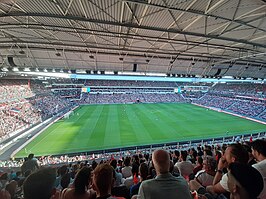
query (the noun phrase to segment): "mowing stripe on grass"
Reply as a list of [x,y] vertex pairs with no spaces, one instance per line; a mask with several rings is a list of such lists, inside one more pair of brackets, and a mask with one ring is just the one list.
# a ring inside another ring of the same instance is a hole
[[71,115],[69,119],[63,119],[58,121],[43,132],[25,147],[28,150],[23,149],[17,153],[15,157],[22,157],[27,156],[30,151],[37,156],[89,151],[110,149],[111,148],[121,148],[129,146],[134,146],[170,142],[187,141],[191,140],[218,137],[222,136],[243,134],[266,131],[266,125],[234,116],[210,110],[189,104],[160,103],[158,104],[128,104],[106,105],[92,105],[82,106]]

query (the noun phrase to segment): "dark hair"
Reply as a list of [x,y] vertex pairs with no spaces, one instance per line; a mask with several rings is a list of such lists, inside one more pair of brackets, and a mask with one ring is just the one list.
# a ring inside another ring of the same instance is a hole
[[139,169],[139,165],[135,163],[132,164],[132,169],[131,169],[133,177],[135,175],[139,176],[138,175]]
[[16,174],[17,177],[23,174],[22,173],[21,171],[17,171]]
[[246,164],[245,164],[234,162],[229,165],[229,168],[230,172],[234,177],[248,193],[250,198],[252,199],[256,199],[263,189],[264,185],[263,179],[259,171],[254,168],[253,167]]
[[206,149],[204,150],[207,156],[213,156],[213,154],[211,150],[210,149]]
[[60,184],[62,188],[62,190],[68,187],[70,182],[70,175],[71,174],[67,173],[63,175],[61,179]]
[[92,169],[88,167],[86,166],[82,168],[77,174],[74,181],[75,193],[76,194],[84,194],[86,192],[86,188],[88,187],[91,177],[91,173]]
[[33,155],[32,153],[28,155],[28,158],[29,160],[33,158],[34,157],[34,153]]
[[203,150],[202,149],[201,146],[198,146],[197,149],[199,151]]
[[130,157],[126,157],[124,161],[124,165],[127,166],[131,165],[130,164],[130,160],[131,161]]
[[266,157],[266,141],[264,140],[256,140],[252,142],[251,141],[251,146],[253,150],[257,151],[258,153],[264,155],[262,156]]
[[143,159],[140,159],[139,164],[140,162],[140,164],[145,162],[145,159],[141,158]]
[[0,180],[8,180],[8,173],[4,173],[0,176]]
[[140,167],[139,168],[140,172],[140,176],[141,176],[143,180],[146,180],[148,176],[149,173],[149,169],[146,163],[141,163]]
[[177,150],[175,150],[174,153],[176,157],[179,157],[180,156],[180,152]]
[[140,165],[139,160],[139,156],[137,155],[133,155],[133,162],[139,165]]
[[144,155],[145,159],[148,161],[150,156],[148,153]]
[[249,157],[248,153],[244,147],[240,144],[231,144],[227,147],[230,147],[232,149],[231,152],[232,156],[235,157],[236,161],[240,163],[247,164],[249,159]]
[[205,145],[205,150],[212,150],[212,147],[209,145]]
[[62,165],[64,166],[61,166],[58,170],[59,175],[62,176],[68,172],[68,168],[67,165]]
[[114,169],[118,168],[117,167],[117,160],[113,159],[110,163],[110,164],[113,168]]
[[37,199],[35,198],[42,199],[50,199],[52,195],[52,191],[54,187],[54,185],[56,178],[56,172],[54,169],[50,168],[46,168],[38,170],[34,173],[33,173],[26,178],[23,184],[23,188],[24,196],[25,199]]
[[242,145],[248,153],[252,153],[251,147],[249,145],[243,144],[245,145]]
[[186,161],[188,153],[187,155],[187,151],[181,151],[181,156],[184,162],[185,161]]
[[203,158],[200,156],[197,157],[197,162],[202,165],[203,163]]
[[216,150],[215,153],[215,157],[217,162],[219,162],[219,161],[222,156],[222,152],[218,150]]
[[92,169],[94,170],[97,166],[98,164],[94,159],[91,164],[92,164]]

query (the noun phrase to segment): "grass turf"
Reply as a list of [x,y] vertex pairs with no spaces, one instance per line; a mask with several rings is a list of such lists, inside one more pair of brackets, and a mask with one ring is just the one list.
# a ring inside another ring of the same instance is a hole
[[[78,152],[90,151],[141,145],[183,141],[217,137],[229,135],[233,135],[265,131],[266,125],[255,122],[238,117],[210,110],[189,104],[170,104],[161,103],[157,104],[126,104],[104,105],[89,105],[78,108],[70,118],[59,120],[44,131],[24,148],[17,153],[15,157],[24,157],[31,152],[37,156],[46,155],[51,155]],[[230,133],[226,134],[227,130]]]

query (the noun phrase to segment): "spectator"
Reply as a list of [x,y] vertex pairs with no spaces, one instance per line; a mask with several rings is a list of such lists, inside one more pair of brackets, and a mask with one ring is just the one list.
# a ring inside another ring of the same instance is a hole
[[61,199],[91,199],[95,198],[95,193],[93,190],[89,189],[90,181],[91,183],[91,174],[92,170],[88,167],[83,167],[77,174],[74,180],[73,187],[74,188],[70,188],[64,189],[60,198]]
[[258,171],[252,167],[246,164],[236,163],[232,163],[229,165],[228,180],[228,184],[229,190],[231,194],[230,198],[233,199],[256,199],[263,189],[263,181],[262,177]]
[[198,156],[203,156],[204,154],[202,150],[201,146],[198,146],[197,148]]
[[251,143],[252,149],[252,153],[255,158],[256,159],[258,163],[252,165],[253,167],[259,171],[263,178],[264,182],[264,188],[260,195],[259,194],[259,198],[263,199],[266,198],[266,141],[264,140],[256,140]]
[[181,162],[178,162],[174,165],[178,168],[180,175],[182,175],[185,179],[189,179],[189,175],[193,173],[193,171],[194,167],[190,161],[187,161],[187,151],[181,151],[181,157],[180,155]]
[[65,165],[61,166],[58,170],[58,174],[60,175],[56,178],[55,186],[58,188],[60,188],[61,180],[64,175],[68,174],[68,169],[67,165]]
[[60,190],[63,190],[67,188],[68,188],[69,185],[71,181],[71,178],[69,173],[64,174],[61,178],[60,185],[62,189]]
[[54,189],[54,185],[56,178],[56,173],[54,169],[50,168],[45,168],[39,170],[34,173],[33,173],[26,178],[23,185],[24,199],[50,199],[53,195],[53,198],[58,198],[58,192],[57,194],[55,187]]
[[131,171],[132,175],[130,177],[123,180],[123,183],[129,190],[131,186],[138,183],[139,181],[139,168],[138,164],[134,163],[132,165],[132,169]]
[[[192,191],[197,190],[195,191],[199,191],[199,189],[204,187],[204,188],[209,185],[212,185],[213,183],[214,178],[215,174],[216,165],[216,161],[213,157],[209,156],[207,156],[204,158],[203,165],[203,169],[205,170],[200,171],[196,174],[196,178],[195,179],[190,181],[189,184],[191,192]],[[204,190],[204,194],[206,191],[207,190]]]
[[215,173],[216,167],[216,160],[212,157],[208,156],[204,158],[203,163],[203,171],[199,171],[196,175],[196,181],[200,183],[202,186],[206,187],[213,184],[214,177],[216,172]]
[[168,152],[167,152],[163,150],[157,150],[153,152],[152,158],[157,175],[156,179],[147,180],[141,183],[139,191],[139,195],[138,198],[141,199],[159,199],[163,198],[172,199],[189,199],[191,198],[191,194],[190,194],[187,182],[181,177],[175,177],[171,174],[169,173],[170,163],[170,158]]
[[108,164],[100,164],[95,168],[93,176],[93,186],[96,191],[97,199],[116,199],[116,197],[112,197],[111,194],[112,185],[113,185],[115,179],[114,178],[114,169]]
[[252,165],[257,163],[252,153],[251,146],[250,146],[246,144],[243,145],[243,146],[247,151],[249,156],[248,165],[252,166]]
[[2,173],[0,176],[0,190],[5,188],[5,187],[8,183],[8,173]]
[[249,158],[248,155],[247,151],[244,149],[242,145],[238,144],[230,144],[226,149],[224,154],[222,158],[220,158],[215,176],[213,181],[213,185],[207,186],[207,191],[213,194],[220,194],[225,193],[225,194],[229,192],[228,183],[228,177],[225,173],[223,176],[223,169],[227,168],[229,164],[233,162],[237,162],[245,164],[247,164]]
[[180,156],[180,152],[177,150],[175,150],[173,156],[173,163],[176,164],[179,160]]
[[0,198],[3,199],[11,199],[11,197],[8,191],[3,189],[2,191],[0,188]]
[[193,170],[193,174],[197,175],[196,174],[201,170],[202,170],[203,166],[203,158],[201,156],[197,156],[196,160],[197,158],[197,164]]
[[130,197],[134,196],[132,195],[137,195],[139,190],[139,188],[142,182],[146,180],[147,180],[148,174],[148,167],[146,163],[141,163],[140,167],[139,168],[140,178],[140,182],[139,182],[131,187],[130,190]]
[[113,168],[115,171],[115,180],[116,178],[114,185],[114,187],[119,186],[122,184],[122,174],[116,171],[117,167],[117,160],[113,159],[110,163],[110,164]]
[[18,185],[16,181],[12,180],[9,184],[7,184],[5,189],[8,191],[12,199],[16,199],[17,197],[16,193],[17,189],[17,185]]
[[32,172],[38,169],[39,167],[38,162],[37,164],[37,160],[38,159],[34,158],[34,154],[29,154],[28,157],[27,162],[26,160],[22,166],[23,170],[25,171],[30,170]]
[[123,178],[127,178],[131,176],[132,174],[131,170],[132,168],[130,165],[130,161],[131,161],[130,157],[126,157],[124,163],[124,167],[122,168],[122,172]]

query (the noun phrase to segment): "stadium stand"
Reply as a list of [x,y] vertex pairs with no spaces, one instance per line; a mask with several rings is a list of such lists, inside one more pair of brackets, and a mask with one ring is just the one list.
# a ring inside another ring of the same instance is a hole
[[[39,81],[27,80],[0,80],[1,97],[0,116],[1,114],[0,127],[0,138],[8,137],[10,133],[29,127],[48,118],[77,103],[82,104],[101,104],[124,103],[134,103],[183,102],[192,102],[209,107],[213,107],[238,114],[244,116],[253,118],[265,121],[265,85],[259,84],[217,84],[213,85],[209,84],[201,84],[166,82],[132,81],[122,81],[114,80],[110,81],[104,80],[97,80],[93,81],[89,80],[62,79],[56,80],[50,80],[48,87]],[[82,93],[80,89],[84,86],[91,86],[91,93]],[[198,89],[203,86],[209,88],[208,92],[194,91],[191,89]],[[175,88],[180,88],[183,93],[176,93]],[[184,89],[190,89],[189,91]]]
[[[98,81],[62,80],[50,82],[50,86],[46,87],[38,81],[16,80],[9,81],[5,80],[1,80],[1,92],[2,98],[0,110],[1,117],[0,124],[0,131],[2,139],[9,137],[12,133],[41,122],[77,104],[101,104],[124,103],[158,103],[163,102],[168,103],[177,102],[188,103],[192,102],[208,107],[212,107],[231,112],[244,116],[258,119],[265,120],[266,116],[265,101],[261,98],[265,97],[265,87],[261,85],[250,86],[243,84],[236,84],[208,85],[208,92],[204,88],[204,92],[195,90],[207,85],[203,84],[181,84],[165,82],[123,81]],[[126,163],[127,167],[132,168],[132,173],[135,173],[135,168],[140,166],[141,163],[145,163],[148,167],[149,172],[145,178],[141,181],[142,177],[133,175],[126,178],[122,179],[122,186],[116,187],[112,187],[112,192],[104,192],[111,195],[126,198],[135,197],[130,191],[131,184],[137,191],[147,179],[152,179],[156,176],[155,171],[151,164],[151,153],[158,148],[150,149],[128,150],[123,151],[92,154],[80,154],[72,156],[65,155],[59,156],[47,156],[35,158],[31,158],[31,161],[37,162],[41,168],[53,165],[59,173],[52,181],[57,183],[57,191],[54,197],[66,198],[72,191],[75,192],[74,188],[67,188],[69,193],[60,195],[64,188],[77,186],[78,181],[75,177],[79,170],[88,168],[95,169],[97,164],[110,163],[116,170],[117,175],[123,172],[125,158],[130,160],[130,164]],[[199,188],[198,182],[205,186],[213,183],[215,173],[214,168],[218,163],[218,159],[215,155],[219,150],[222,155],[225,151],[226,145],[222,146],[214,143],[205,146],[201,143],[193,144],[188,145],[170,146],[162,147],[169,152],[172,162],[176,156],[174,151],[179,150],[183,155],[172,164],[173,166],[169,175],[182,176],[189,182],[191,194],[195,194],[195,190],[204,195],[211,195],[213,191],[208,188],[209,193],[202,193]],[[0,167],[5,168],[6,172],[1,172],[1,194],[13,198],[30,197],[26,187],[33,183],[27,176],[38,175],[43,175],[42,172],[47,172],[53,176],[51,172],[56,172],[51,170],[50,171],[38,170],[36,174],[31,174],[23,169],[22,176],[18,170],[30,160],[8,160],[4,161],[0,161]],[[184,168],[179,165],[183,164],[181,161],[190,165],[189,173],[185,173]],[[204,158],[203,171],[199,169],[197,161],[201,158]],[[89,197],[95,198],[99,190],[90,189]],[[91,89],[89,93],[81,93],[82,87],[91,85]],[[250,138],[239,139],[244,145],[249,147],[250,143],[243,141]],[[99,172],[110,167],[105,166],[99,168]],[[176,92],[175,88],[180,87],[182,92]],[[117,166],[113,165],[114,159],[118,160]],[[204,164],[210,164],[208,170]],[[206,155],[212,155],[209,159]],[[12,171],[6,168],[14,168]],[[229,195],[225,191],[224,196]],[[140,191],[140,198],[143,193]],[[197,172],[193,172],[197,167]],[[212,162],[208,161],[211,158]],[[196,177],[194,181],[194,174]],[[70,184],[74,182],[73,186]]]
[[58,97],[52,94],[39,82],[35,82],[28,80],[13,80],[9,81],[5,80],[0,80],[1,97],[0,110],[0,140],[10,136],[12,134],[23,129],[28,128],[60,112],[73,106],[73,103],[68,100],[64,98]]
[[[57,192],[53,192],[53,194],[58,194],[63,193],[61,197],[67,197],[64,195],[73,195],[73,188],[78,187],[83,194],[82,189],[88,185],[81,185],[86,182],[75,178],[83,178],[76,173],[88,171],[88,176],[91,176],[90,172],[96,168],[98,176],[99,169],[107,168],[114,172],[113,167],[115,166],[115,171],[121,175],[124,167],[132,166],[132,168],[137,166],[138,167],[148,166],[147,174],[140,173],[146,177],[140,182],[133,180],[133,186],[138,185],[142,190],[141,186],[148,186],[147,183],[140,185],[148,179],[155,179],[157,168],[151,164],[151,154],[159,150],[155,149],[151,151],[133,151],[122,154],[122,153],[115,155],[114,153],[106,154],[100,158],[89,158],[89,156],[77,156],[72,158],[72,161],[65,159],[66,157],[57,158],[48,157],[44,161],[44,157],[38,159],[32,158],[28,160],[22,161],[18,165],[22,166],[29,161],[37,162],[42,167],[32,174],[26,171],[22,174],[17,168],[17,171],[12,170],[6,171],[2,171],[0,177],[1,181],[0,186],[2,195],[11,195],[15,198],[20,198],[24,195],[20,190],[24,190],[25,197],[29,193],[33,194],[32,189],[41,189],[30,185],[37,182],[29,180],[35,175],[41,175],[42,172],[47,172],[54,176],[50,183],[56,184]],[[263,186],[263,178],[256,173],[262,172],[257,165],[262,165],[265,160],[264,150],[265,140],[255,140],[254,144],[247,141],[246,142],[220,145],[221,144],[207,145],[203,145],[199,144],[191,147],[183,148],[182,147],[166,148],[165,149],[170,156],[170,165],[174,165],[173,162],[175,158],[176,150],[181,150],[188,155],[187,156],[175,161],[180,164],[185,160],[195,168],[198,166],[197,161],[200,157],[204,159],[203,170],[199,170],[194,177],[192,169],[190,178],[186,178],[187,182],[189,182],[191,194],[195,193],[195,189],[200,194],[208,195],[208,197],[213,197],[211,192],[203,191],[199,182],[203,183],[212,184],[215,175],[220,175],[220,171],[225,172],[219,161],[232,161],[234,156],[238,157],[240,162],[250,168],[250,165],[247,165],[247,161],[237,155],[240,153],[247,153],[246,148],[254,147],[252,148],[260,152],[255,154],[261,164],[254,162],[254,168],[250,174],[250,180],[255,174],[257,188],[250,192],[250,188],[243,186],[247,188],[248,194],[253,194],[257,197],[261,193]],[[108,194],[120,197],[129,198],[130,191],[131,190],[122,185],[122,186],[110,188],[112,191]],[[170,173],[166,175],[181,176],[180,172],[180,167],[175,165],[172,169],[166,168]],[[231,159],[223,159],[219,160],[215,155],[218,150],[223,154],[226,153],[232,153]],[[99,191],[94,185],[89,191],[92,198],[96,198],[95,193]],[[214,155],[209,156],[201,152],[206,150],[210,150]],[[223,198],[230,194],[230,187],[228,192],[224,192]],[[56,164],[49,170],[49,165],[54,161]],[[12,191],[8,188],[14,183],[16,184]],[[111,180],[106,186],[112,186]],[[32,190],[27,190],[27,186],[31,186]],[[124,161],[130,159],[129,164]],[[122,180],[125,182],[131,177]],[[103,183],[103,179],[99,178],[100,182]],[[141,190],[139,193],[141,198],[142,193],[143,194]],[[64,191],[64,187],[69,187]],[[234,151],[230,150],[233,146]],[[228,168],[232,168],[230,164]],[[213,170],[218,167],[218,170]],[[113,166],[106,166],[109,164]],[[51,163],[47,160],[50,159]],[[113,165],[114,161],[116,165]]]
[[18,0],[0,0],[0,195],[0,199],[260,199],[266,199],[266,24],[266,0],[123,0],[38,0],[34,1]]

